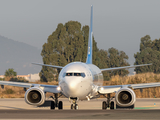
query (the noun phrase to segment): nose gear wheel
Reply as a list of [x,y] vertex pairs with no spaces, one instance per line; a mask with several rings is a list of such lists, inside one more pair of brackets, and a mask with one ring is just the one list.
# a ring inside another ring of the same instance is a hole
[[77,110],[78,108],[78,104],[76,104],[77,100],[75,99],[73,99],[72,102],[74,104],[71,104],[71,109],[73,109]]

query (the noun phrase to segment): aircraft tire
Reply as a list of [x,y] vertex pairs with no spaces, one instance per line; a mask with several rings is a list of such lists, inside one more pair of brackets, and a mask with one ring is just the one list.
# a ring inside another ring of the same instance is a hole
[[74,108],[72,103],[71,105],[71,109],[73,109]]
[[51,104],[50,109],[55,109],[55,102],[53,101],[51,101]]
[[60,101],[59,100],[58,109],[63,109],[63,103],[64,102]]
[[78,108],[78,104],[75,104],[74,109],[77,110]]
[[111,101],[110,108],[111,109],[113,110],[114,108],[114,103],[115,102]]
[[102,108],[104,111],[107,107],[106,101],[103,101],[102,104]]

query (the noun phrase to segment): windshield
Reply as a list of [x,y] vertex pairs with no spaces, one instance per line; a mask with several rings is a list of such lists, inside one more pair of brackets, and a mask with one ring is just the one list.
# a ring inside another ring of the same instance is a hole
[[84,78],[85,77],[85,73],[64,73],[63,77],[68,76],[80,76]]
[[81,74],[79,73],[74,73],[74,76],[81,76]]
[[66,73],[66,76],[72,76],[73,73]]

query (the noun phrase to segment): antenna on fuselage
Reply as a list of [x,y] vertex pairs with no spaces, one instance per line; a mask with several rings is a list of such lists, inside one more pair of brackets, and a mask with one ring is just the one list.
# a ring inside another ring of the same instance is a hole
[[92,36],[93,32],[92,31],[93,17],[93,5],[91,5],[91,13],[90,24],[89,33],[88,46],[87,58],[86,63],[88,64],[92,64]]

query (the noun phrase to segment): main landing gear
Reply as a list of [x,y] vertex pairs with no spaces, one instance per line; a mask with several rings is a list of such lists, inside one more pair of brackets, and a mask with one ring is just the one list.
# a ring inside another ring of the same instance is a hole
[[75,102],[77,102],[77,98],[69,98],[72,100],[71,109],[76,109],[74,110],[78,109],[78,104]]
[[105,96],[107,99],[107,101],[103,101],[102,104],[102,108],[103,110],[108,108],[113,109],[114,109],[114,102],[110,100],[114,99],[112,98],[110,98],[110,94],[107,94],[107,98],[104,94],[104,98]]
[[54,94],[54,98],[53,96],[49,97],[55,100],[53,101],[51,101],[50,109],[55,109],[55,107],[58,107],[58,109],[63,109],[63,102],[61,101],[58,102],[58,98],[62,95],[58,96],[58,94]]

